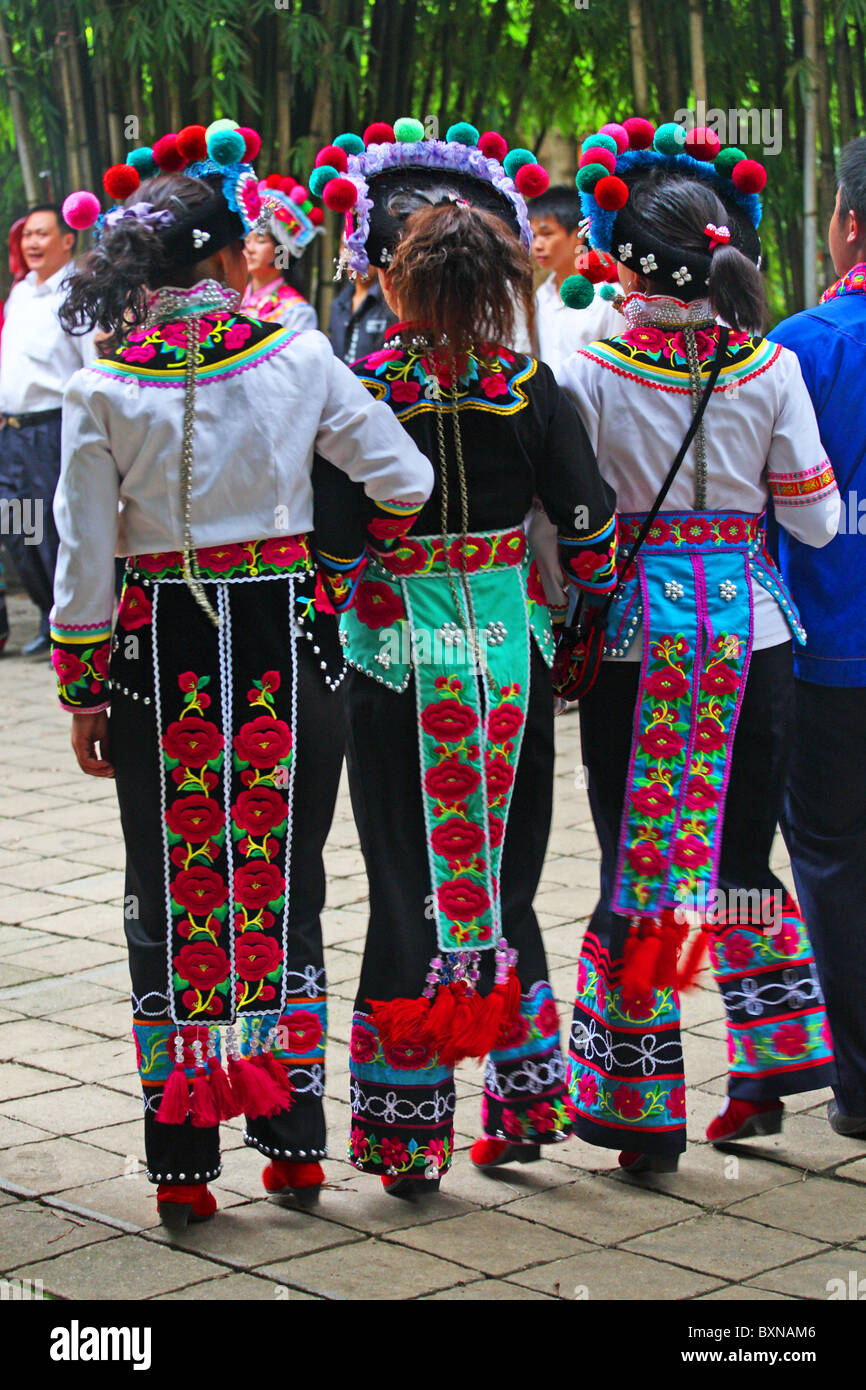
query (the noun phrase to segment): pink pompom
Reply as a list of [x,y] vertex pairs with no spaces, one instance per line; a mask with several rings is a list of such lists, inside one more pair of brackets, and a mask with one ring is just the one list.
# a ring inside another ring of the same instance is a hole
[[735,187],[743,193],[758,193],[765,187],[767,180],[767,171],[764,165],[758,161],[750,159],[746,159],[738,162],[733,168],[731,176]]
[[579,167],[591,164],[602,164],[612,175],[616,167],[616,155],[606,147],[599,145],[590,147],[580,155]]
[[629,134],[624,125],[614,122],[610,122],[600,127],[599,133],[608,135],[616,142],[618,153],[622,153],[628,148],[630,139]]
[[478,148],[485,157],[494,159],[501,163],[507,151],[507,143],[500,133],[490,130],[480,135],[478,142]]
[[67,225],[77,230],[84,230],[94,225],[100,214],[101,206],[97,197],[89,191],[81,190],[67,196],[62,205],[62,216]]
[[307,215],[309,220],[312,225],[317,226],[323,225],[324,221],[324,215],[321,208],[315,206],[310,209]]
[[516,173],[514,181],[519,192],[526,198],[530,199],[538,196],[546,190],[549,184],[549,175],[543,167],[537,164],[527,164],[521,166]]
[[614,175],[608,175],[598,181],[593,191],[597,203],[604,211],[618,211],[628,201],[629,193],[628,187],[622,179]]
[[261,149],[262,142],[261,137],[258,132],[253,129],[248,127],[240,126],[237,131],[243,138],[245,142],[245,146],[243,162],[250,163],[257,157]]
[[107,194],[118,202],[122,201],[133,193],[140,186],[140,177],[137,171],[133,166],[125,164],[116,164],[107,169],[103,177],[103,184]]
[[300,206],[309,199],[309,193],[305,187],[293,181],[293,184],[288,196],[290,197],[293,202]]
[[331,144],[322,148],[315,157],[315,166],[329,165],[341,172],[346,172],[348,168],[348,160],[346,152],[342,147]]
[[357,199],[357,190],[355,186],[350,180],[341,177],[330,180],[326,183],[322,192],[322,199],[327,207],[336,212],[348,212],[355,206]]
[[365,129],[362,137],[366,146],[373,144],[395,143],[396,137],[392,126],[384,122],[374,122]]
[[721,149],[721,143],[717,134],[711,129],[707,127],[695,127],[686,134],[685,148],[686,153],[698,159],[713,162]]
[[176,134],[171,133],[162,137],[153,144],[152,151],[154,160],[163,172],[177,172],[181,170],[187,161],[178,146]]
[[630,149],[641,149],[648,148],[652,145],[655,132],[655,127],[651,121],[641,117],[629,117],[623,123],[623,127],[628,136]]

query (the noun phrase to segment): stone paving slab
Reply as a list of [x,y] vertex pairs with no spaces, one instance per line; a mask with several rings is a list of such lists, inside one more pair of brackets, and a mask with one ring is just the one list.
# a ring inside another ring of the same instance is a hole
[[141,1299],[183,1289],[204,1279],[217,1277],[224,1272],[220,1265],[133,1235],[119,1235],[106,1229],[106,1237],[102,1242],[49,1259],[19,1264],[12,1272],[19,1278],[41,1279],[46,1292],[60,1298],[80,1300]]

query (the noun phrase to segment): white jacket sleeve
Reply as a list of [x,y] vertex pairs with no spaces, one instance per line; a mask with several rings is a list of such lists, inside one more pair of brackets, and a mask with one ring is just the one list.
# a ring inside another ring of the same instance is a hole
[[819,548],[827,544],[837,533],[840,510],[840,498],[832,466],[822,445],[814,409],[796,355],[783,346],[780,360],[779,389],[779,405],[766,465],[766,481],[773,499],[775,514],[780,526],[801,542]]

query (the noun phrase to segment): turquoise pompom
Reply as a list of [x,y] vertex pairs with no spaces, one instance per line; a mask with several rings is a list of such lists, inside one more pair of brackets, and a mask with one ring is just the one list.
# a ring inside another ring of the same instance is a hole
[[598,292],[601,298],[609,302],[615,299],[620,292],[619,287],[610,281],[602,283]]
[[513,180],[519,168],[526,164],[537,162],[534,154],[526,149],[518,148],[511,149],[505,156],[503,162],[504,171]]
[[582,143],[581,149],[584,153],[590,148],[600,146],[607,149],[616,156],[618,153],[618,148],[615,140],[609,135],[600,132],[588,137]]
[[341,148],[348,154],[357,155],[363,153],[366,147],[361,137],[353,133],[343,133],[336,137],[332,143]]
[[674,122],[668,122],[658,127],[654,136],[653,142],[655,150],[662,154],[671,156],[683,153],[685,146],[687,133],[684,127]]
[[478,129],[470,123],[462,121],[450,126],[446,133],[446,141],[458,143],[469,146],[477,146],[480,136]]
[[424,126],[418,119],[407,117],[401,117],[394,124],[394,131],[397,141],[403,143],[415,143],[424,139]]
[[583,275],[577,274],[568,277],[564,280],[560,289],[560,298],[567,307],[574,309],[585,309],[593,302],[595,293],[593,283]]
[[243,161],[246,147],[245,139],[236,129],[222,128],[212,133],[207,140],[207,148],[210,158],[216,163],[224,167]]
[[340,173],[335,167],[326,164],[315,168],[311,173],[308,180],[309,190],[317,197],[321,197],[326,183],[333,179],[340,177]]
[[135,148],[127,154],[125,162],[135,168],[142,180],[159,174],[159,168],[153,156],[152,148],[148,146]]
[[591,193],[600,179],[609,175],[607,167],[599,163],[593,163],[583,166],[579,169],[575,179],[576,185],[581,192]]
[[720,151],[714,162],[714,168],[721,177],[730,177],[736,164],[747,158],[746,154],[740,149],[736,147],[728,147]]

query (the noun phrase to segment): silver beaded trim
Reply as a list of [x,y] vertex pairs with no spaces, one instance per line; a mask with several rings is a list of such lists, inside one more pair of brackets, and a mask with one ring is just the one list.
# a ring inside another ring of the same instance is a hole
[[324,1158],[328,1156],[327,1148],[316,1149],[312,1148],[307,1149],[271,1148],[244,1130],[243,1137],[245,1144],[270,1157],[287,1160],[312,1160]]
[[172,1173],[153,1173],[150,1169],[146,1169],[146,1178],[153,1183],[186,1183],[190,1184],[213,1181],[222,1173],[222,1165],[214,1169],[203,1172],[188,1173],[184,1172]]

